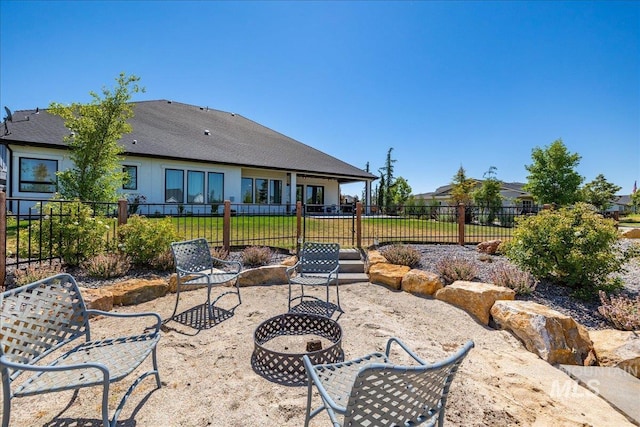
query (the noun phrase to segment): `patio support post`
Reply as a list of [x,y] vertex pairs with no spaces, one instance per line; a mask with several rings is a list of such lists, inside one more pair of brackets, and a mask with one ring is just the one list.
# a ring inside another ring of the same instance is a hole
[[119,199],[118,202],[118,224],[119,226],[127,224],[128,214],[127,216],[128,208],[128,203],[127,199]]
[[457,207],[458,211],[458,243],[463,246],[465,243],[464,237],[465,219],[465,207],[464,203],[459,203]]
[[227,254],[230,250],[230,238],[231,216],[231,209],[229,200],[225,200],[224,203],[223,229],[223,247]]
[[[6,194],[4,191],[0,191],[0,259],[0,286],[3,287],[5,286],[6,274],[6,228],[7,223],[6,218]],[[19,223],[19,217],[17,222]]]
[[302,202],[298,201],[296,203],[296,253],[299,253],[301,245],[303,239],[302,230]]
[[356,206],[356,221],[355,225],[356,231],[355,229],[356,239],[356,247],[359,249],[363,248],[362,247],[362,221],[361,223],[362,217],[362,203],[357,201]]

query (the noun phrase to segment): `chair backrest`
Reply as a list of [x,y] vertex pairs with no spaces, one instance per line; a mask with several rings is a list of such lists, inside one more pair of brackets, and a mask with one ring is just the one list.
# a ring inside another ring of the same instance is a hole
[[[15,362],[32,364],[66,343],[83,335],[88,336],[89,330],[88,317],[83,299],[74,278],[68,274],[59,274],[48,278],[4,292],[0,296],[0,356],[5,356]],[[13,372],[12,378],[18,375],[21,371]]]
[[339,256],[340,248],[339,244],[335,243],[304,242],[300,255],[300,271],[304,273],[328,273],[335,269],[339,264]]
[[346,408],[344,424],[353,426],[370,425],[382,426],[415,425],[427,422],[442,424],[444,420],[444,411],[449,387],[460,364],[473,346],[473,342],[469,341],[456,353],[444,360],[430,365],[408,366],[375,363],[361,369],[356,377]]
[[171,247],[176,267],[189,272],[197,272],[212,268],[212,258],[208,242],[205,238],[200,238],[198,239],[171,243]]

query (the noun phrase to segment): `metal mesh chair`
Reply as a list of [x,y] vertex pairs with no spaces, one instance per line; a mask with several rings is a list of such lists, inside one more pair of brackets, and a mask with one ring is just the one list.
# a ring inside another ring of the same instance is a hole
[[[340,246],[336,243],[328,243],[304,242],[303,246],[300,253],[299,260],[296,264],[286,269],[286,273],[289,285],[289,295],[288,310],[291,311],[291,303],[299,299],[301,305],[306,297],[315,300],[319,298],[304,294],[304,286],[326,286],[326,302],[322,302],[326,309],[327,317],[330,317],[331,311],[331,305],[329,297],[329,288],[332,283],[335,283],[337,299],[337,307],[341,311],[339,299],[338,278]],[[292,296],[292,289],[293,285],[300,285],[301,294],[297,296]]]
[[[182,289],[191,286],[207,286],[207,299],[206,303],[210,318],[213,319],[213,305],[223,296],[229,294],[237,294],[239,305],[241,301],[239,285],[237,278],[242,268],[241,262],[223,260],[212,256],[207,240],[202,238],[192,240],[172,243],[171,247],[175,263],[177,279],[176,300],[173,312],[169,320],[175,317],[179,302],[180,293]],[[211,302],[211,291],[213,287],[226,285],[230,285],[233,289],[223,292]]]
[[[87,309],[75,280],[69,274],[59,274],[0,294],[0,370],[2,375],[3,405],[2,427],[9,427],[11,403],[12,398],[102,385],[102,422],[104,427],[115,426],[123,406],[135,387],[147,376],[155,375],[157,388],[161,387],[157,364],[156,347],[160,337],[161,317],[155,313],[116,313]],[[133,318],[149,318],[155,323],[142,334],[91,341],[89,317],[94,315],[117,317],[129,320]],[[109,385],[124,378],[135,370],[151,354],[153,368],[143,373],[134,381],[121,399],[110,422],[109,417]],[[82,341],[74,347],[67,345],[76,340]]]
[[[334,426],[386,426],[443,425],[446,401],[450,385],[459,366],[467,354],[474,345],[473,341],[469,341],[456,353],[441,361],[431,364],[426,363],[397,338],[389,338],[385,354],[377,352],[352,360],[338,363],[313,365],[308,356],[302,356],[308,378],[308,392],[305,427],[309,425],[309,420],[325,409]],[[392,343],[397,344],[419,364],[408,366],[393,365],[389,358]],[[311,412],[312,394],[314,385],[318,390],[323,404]]]

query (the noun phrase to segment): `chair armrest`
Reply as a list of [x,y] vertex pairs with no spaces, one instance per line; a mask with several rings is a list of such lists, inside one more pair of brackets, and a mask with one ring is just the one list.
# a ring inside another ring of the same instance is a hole
[[309,357],[305,354],[302,359],[308,376],[308,380],[313,382],[316,386],[321,396],[323,401],[327,404],[334,410],[340,413],[344,414],[346,411],[346,407],[338,405],[331,397],[323,385],[315,370],[313,365]]
[[91,368],[101,370],[106,383],[110,380],[110,374],[108,368],[104,364],[95,362],[84,362],[79,364],[57,365],[41,365],[27,364],[10,361],[5,354],[4,356],[0,356],[0,365],[4,365],[11,369],[23,371],[46,372],[61,371],[83,369],[89,369]]
[[399,339],[395,337],[391,337],[387,343],[387,344],[385,353],[388,359],[390,354],[392,344],[395,343],[401,348],[410,356],[421,365],[427,365],[428,363],[422,359],[417,355],[410,349],[409,349],[407,345]]
[[291,266],[286,268],[285,272],[288,277],[290,277],[291,273],[296,272],[298,268],[300,265],[300,261],[298,261],[293,265]]
[[[162,323],[162,320],[159,314],[154,312],[123,313],[105,311],[101,310],[93,309],[87,309],[86,312],[90,315],[100,315],[114,317],[122,318],[151,317],[155,318],[156,322],[154,327],[156,333],[160,331]],[[150,327],[144,329],[146,330],[150,328]]]

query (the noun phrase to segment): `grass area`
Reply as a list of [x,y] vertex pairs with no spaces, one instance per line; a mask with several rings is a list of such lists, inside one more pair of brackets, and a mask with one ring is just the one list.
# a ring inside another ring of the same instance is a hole
[[640,227],[640,214],[631,214],[620,218],[619,225],[619,226],[626,227]]

